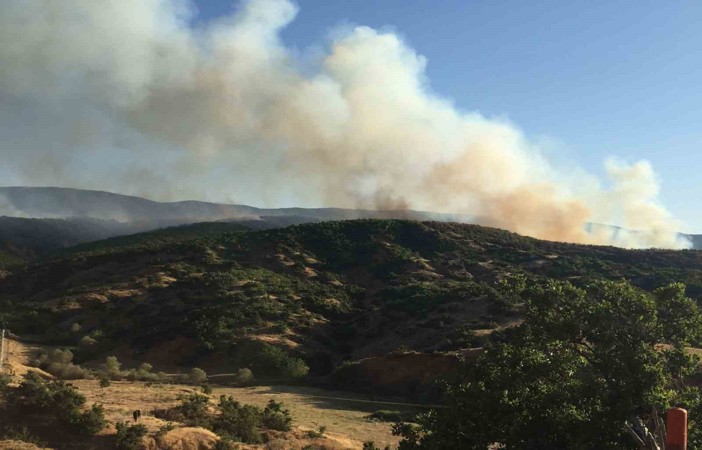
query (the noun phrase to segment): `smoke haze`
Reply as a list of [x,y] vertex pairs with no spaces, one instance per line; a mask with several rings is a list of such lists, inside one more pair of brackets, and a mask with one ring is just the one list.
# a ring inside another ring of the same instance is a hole
[[[239,4],[234,15],[195,29],[190,24],[194,10],[188,2],[173,0],[0,0],[0,176],[14,184],[67,186],[104,189],[162,199],[196,198],[271,206],[327,206],[422,210],[471,214],[481,223],[544,239],[638,247],[687,248],[691,244],[677,233],[682,227],[658,201],[658,181],[649,163],[606,161],[606,181],[580,171],[557,169],[512,124],[457,109],[450,101],[433,93],[425,76],[426,61],[394,34],[360,26],[339,31],[314,61],[284,46],[278,33],[295,18],[297,7],[287,0],[252,0]],[[619,225],[635,231],[613,233],[610,228],[586,227],[587,222]]]

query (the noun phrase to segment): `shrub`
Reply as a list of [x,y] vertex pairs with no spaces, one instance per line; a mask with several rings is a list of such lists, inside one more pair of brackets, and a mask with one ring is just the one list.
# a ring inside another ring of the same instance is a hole
[[74,354],[69,350],[54,349],[50,351],[42,353],[37,359],[32,362],[35,367],[39,367],[57,377],[64,380],[90,378],[90,371],[72,363]]
[[102,405],[98,404],[94,404],[90,409],[82,413],[77,419],[75,423],[79,430],[83,434],[92,435],[96,434],[107,426],[107,422],[104,416],[104,409]]
[[157,372],[156,375],[158,382],[163,383],[168,383],[170,380],[171,379],[169,375],[164,372],[160,371],[161,372]]
[[177,412],[180,416],[183,422],[190,426],[196,426],[208,428],[211,426],[211,417],[208,408],[209,397],[198,394],[192,394],[183,398],[181,404],[177,408]]
[[120,367],[121,369],[121,364],[115,356],[107,356],[103,367],[108,377],[112,379],[116,379],[120,378],[121,374]]
[[308,437],[315,439],[324,437],[324,433],[326,432],[326,426],[321,426],[315,431],[316,430],[311,430],[307,432]]
[[116,431],[115,449],[120,450],[138,450],[141,446],[142,439],[147,433],[147,429],[143,424],[130,425],[124,422],[118,422],[116,425],[117,433]]
[[207,384],[203,384],[201,387],[201,392],[206,395],[208,395],[212,394],[212,388]]
[[290,430],[292,419],[288,410],[283,408],[281,403],[271,399],[266,406],[263,411],[261,419],[261,423],[264,428],[281,431],[286,431]]
[[261,360],[260,363],[263,368],[267,370],[270,374],[275,375],[283,376],[287,378],[301,378],[307,375],[309,368],[304,361],[298,358],[291,357],[286,351],[280,348],[266,345],[263,349],[260,356]]
[[232,397],[221,396],[219,403],[220,415],[215,418],[214,423],[214,431],[219,434],[224,433],[233,437],[242,442],[249,443],[260,443],[260,437],[258,427],[260,427],[262,411],[257,407],[250,405],[243,405],[236,401]]
[[290,378],[297,379],[304,378],[309,372],[309,368],[303,360],[298,358],[288,358],[283,367],[283,374]]
[[88,411],[80,412],[85,403],[85,398],[77,389],[63,381],[53,381],[45,382],[36,372],[30,371],[25,376],[19,387],[13,391],[9,399],[14,408],[37,413],[48,413],[56,420],[72,427],[82,434],[95,434],[104,428],[107,423],[104,417],[104,411],[101,405],[93,405]]
[[246,368],[242,368],[237,371],[235,378],[234,383],[239,386],[246,386],[251,385],[254,381],[254,374],[250,369]]
[[207,380],[207,375],[205,371],[201,369],[196,367],[197,368],[193,368],[189,374],[188,378],[191,383],[196,384],[202,384],[206,382]]
[[99,379],[99,384],[102,389],[109,387],[111,384],[110,379],[107,377],[103,375],[101,375]]

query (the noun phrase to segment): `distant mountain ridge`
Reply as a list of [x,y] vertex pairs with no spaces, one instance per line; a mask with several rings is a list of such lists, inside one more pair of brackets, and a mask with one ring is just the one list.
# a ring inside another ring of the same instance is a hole
[[52,187],[0,187],[0,215],[39,218],[55,218],[86,217],[104,220],[114,220],[122,222],[147,222],[171,225],[176,224],[224,220],[251,220],[266,216],[270,217],[287,216],[306,218],[310,221],[355,219],[360,218],[402,218],[465,222],[471,219],[469,215],[451,214],[438,214],[411,210],[383,211],[356,209],[330,208],[259,208],[247,205],[225,204],[197,201],[160,202],[132,196],[100,191]]
[[[160,202],[139,197],[102,191],[53,187],[17,187],[0,187],[0,216],[41,219],[66,219],[80,227],[88,226],[92,231],[78,241],[72,239],[66,240],[59,247],[90,241],[94,235],[104,238],[180,225],[203,222],[228,221],[241,223],[250,228],[258,229],[335,220],[368,219],[402,219],[468,223],[475,222],[474,217],[466,214],[448,214],[409,210],[375,210],[332,208],[261,208],[237,204],[225,204],[197,201]],[[685,235],[690,238],[695,249],[702,249],[702,235]],[[0,245],[3,245],[3,229],[8,224],[0,222]]]

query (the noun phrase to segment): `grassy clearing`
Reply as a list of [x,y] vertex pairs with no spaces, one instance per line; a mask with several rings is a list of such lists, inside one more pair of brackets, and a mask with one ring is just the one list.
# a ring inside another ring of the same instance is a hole
[[[363,441],[373,440],[379,446],[397,445],[398,439],[392,435],[390,430],[391,424],[369,420],[368,416],[378,409],[386,408],[385,404],[360,395],[305,387],[279,386],[259,386],[244,388],[214,387],[211,398],[216,399],[221,395],[230,395],[242,403],[265,407],[270,398],[283,403],[293,418],[293,426],[302,431],[314,431],[323,426],[327,428],[325,434],[345,438],[360,446]],[[145,413],[153,410],[171,408],[179,403],[178,396],[199,392],[200,388],[177,385],[162,385],[139,382],[115,381],[109,387],[101,388],[97,380],[77,380],[72,382],[85,395],[90,403],[99,402],[104,405],[106,418],[111,422],[131,420],[131,412],[136,409],[141,409],[144,413],[140,422],[151,432],[157,432],[167,422]]]

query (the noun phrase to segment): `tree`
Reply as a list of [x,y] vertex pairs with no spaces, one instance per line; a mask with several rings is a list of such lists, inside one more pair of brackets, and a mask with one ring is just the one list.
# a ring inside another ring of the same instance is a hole
[[497,335],[474,364],[467,364],[460,382],[447,386],[447,409],[431,411],[418,417],[418,427],[398,423],[393,431],[403,437],[400,450],[469,448],[484,449],[496,442],[515,449],[610,449],[633,448],[633,442],[621,432],[624,422],[635,415],[676,405],[693,408],[699,404],[699,397],[693,389],[686,388],[683,382],[695,369],[695,360],[685,352],[685,346],[699,341],[702,330],[702,317],[695,302],[685,297],[683,285],[673,285],[648,293],[623,282],[593,282],[579,289],[568,282],[548,281],[534,284],[520,294],[526,302],[526,315],[522,324]]

